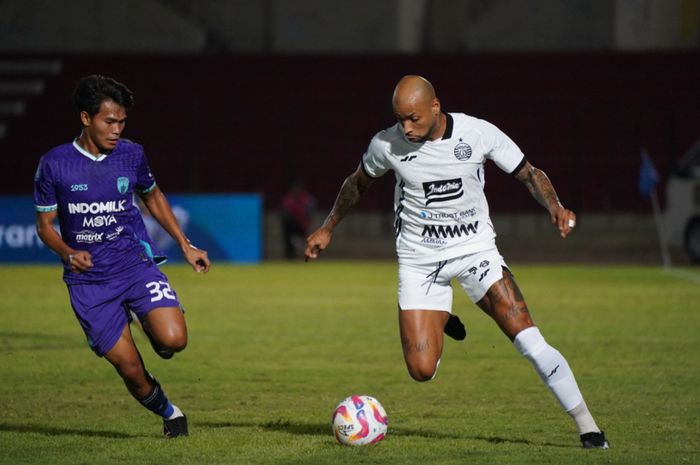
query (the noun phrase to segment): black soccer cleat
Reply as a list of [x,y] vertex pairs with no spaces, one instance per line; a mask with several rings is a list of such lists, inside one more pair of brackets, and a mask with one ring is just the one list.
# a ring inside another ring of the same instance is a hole
[[580,435],[581,440],[583,448],[588,449],[598,448],[601,449],[609,449],[610,447],[609,443],[606,438],[603,431],[598,432],[591,432]]
[[164,433],[165,437],[169,439],[174,438],[180,436],[188,436],[188,428],[187,419],[185,415],[175,418],[171,420],[163,420],[164,429]]
[[450,314],[444,328],[444,333],[450,337],[456,340],[460,341],[465,339],[467,334],[466,329],[464,325],[456,315]]

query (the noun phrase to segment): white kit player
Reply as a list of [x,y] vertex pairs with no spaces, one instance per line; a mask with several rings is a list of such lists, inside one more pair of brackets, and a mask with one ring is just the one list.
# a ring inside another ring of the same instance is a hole
[[553,223],[563,238],[570,234],[576,223],[575,214],[562,206],[550,181],[545,173],[531,165],[515,143],[495,126],[487,122],[464,114],[443,112],[432,85],[421,76],[404,76],[395,87],[392,102],[397,124],[377,134],[372,140],[357,170],[344,181],[333,207],[323,224],[307,238],[306,259],[314,259],[329,245],[334,229],[375,180],[389,171],[394,171],[396,179],[395,200],[395,233],[399,268],[398,291],[400,332],[405,362],[411,377],[418,381],[429,381],[436,375],[443,347],[443,332],[458,340],[465,339],[466,329],[452,311],[452,278],[457,280],[473,302],[494,319],[522,355],[528,359],[564,409],[576,423],[583,448],[609,448],[608,442],[591,415],[565,358],[547,343],[534,323],[514,278],[497,248],[484,191],[484,163],[490,159],[501,169],[522,181],[535,199],[548,210]]

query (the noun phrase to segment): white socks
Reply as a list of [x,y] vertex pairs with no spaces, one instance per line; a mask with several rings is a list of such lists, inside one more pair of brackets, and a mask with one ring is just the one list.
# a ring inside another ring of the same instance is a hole
[[531,362],[542,380],[549,388],[565,411],[571,415],[578,427],[580,434],[599,430],[584,401],[573,374],[566,360],[559,351],[547,344],[537,327],[532,326],[517,334],[514,340],[514,344],[517,350]]

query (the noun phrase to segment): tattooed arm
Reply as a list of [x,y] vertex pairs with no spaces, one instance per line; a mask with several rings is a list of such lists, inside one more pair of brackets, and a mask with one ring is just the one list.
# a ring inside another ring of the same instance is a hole
[[516,178],[524,183],[534,198],[543,206],[547,209],[550,214],[552,223],[559,229],[560,235],[564,238],[568,236],[576,223],[576,215],[570,210],[563,207],[550,180],[544,172],[527,162],[516,175]]
[[305,253],[306,260],[318,258],[319,253],[324,250],[329,245],[334,229],[342,220],[352,207],[358,203],[368,188],[375,180],[366,175],[360,165],[356,171],[346,178],[339,192],[331,211],[320,227],[307,238],[307,243]]

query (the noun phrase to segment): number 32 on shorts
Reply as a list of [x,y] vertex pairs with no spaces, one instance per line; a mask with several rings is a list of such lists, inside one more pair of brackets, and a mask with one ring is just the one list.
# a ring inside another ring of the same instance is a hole
[[154,281],[146,284],[146,286],[149,290],[149,292],[152,296],[150,300],[152,302],[160,301],[164,298],[172,300],[176,300],[176,297],[168,282],[164,281]]

